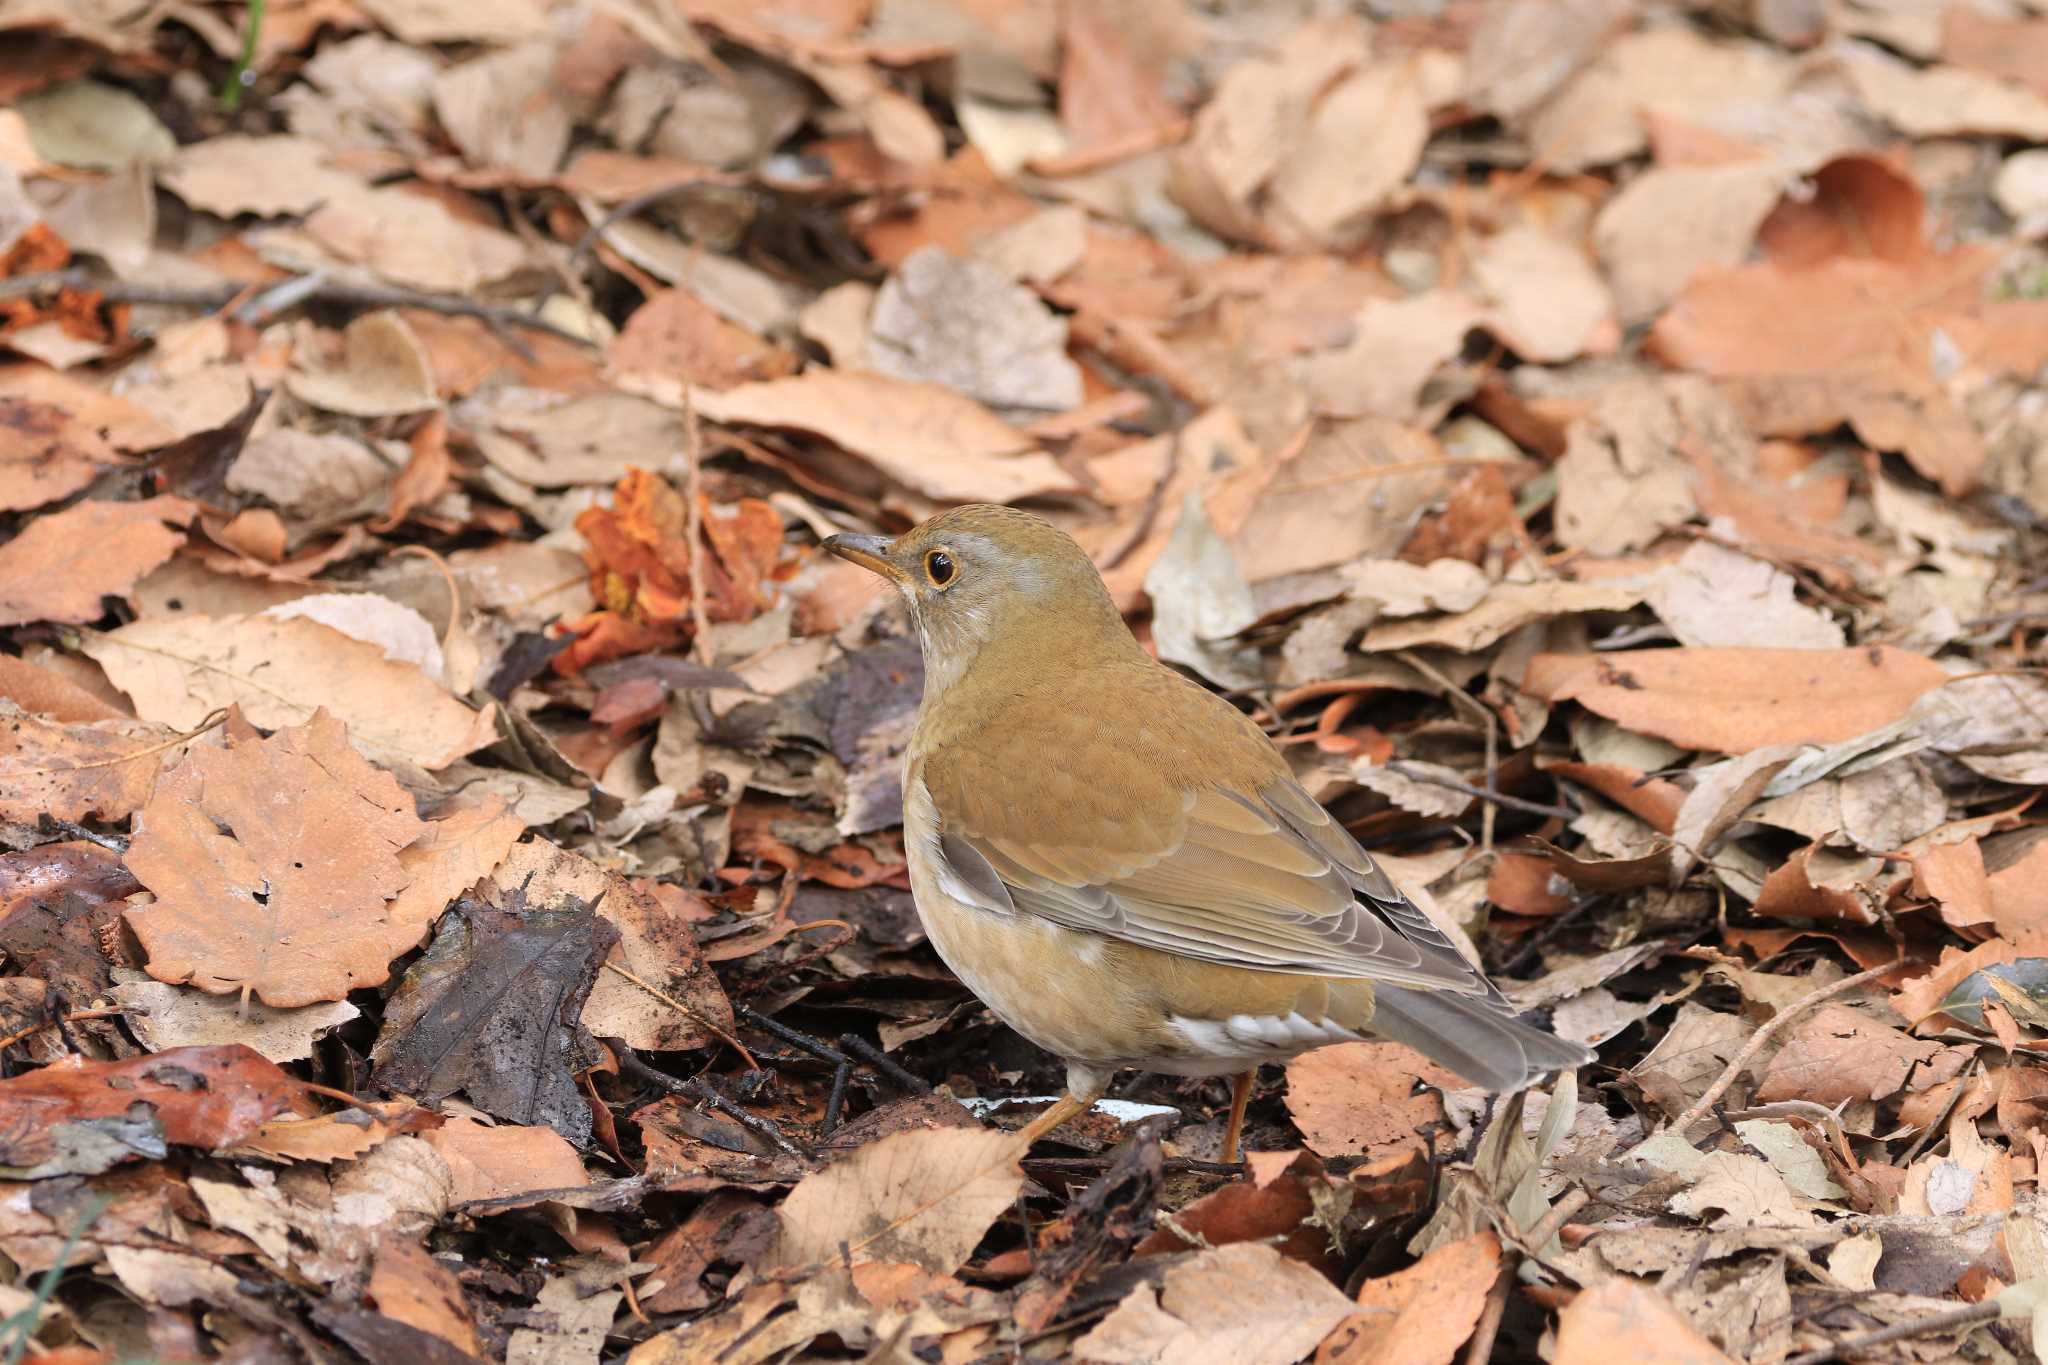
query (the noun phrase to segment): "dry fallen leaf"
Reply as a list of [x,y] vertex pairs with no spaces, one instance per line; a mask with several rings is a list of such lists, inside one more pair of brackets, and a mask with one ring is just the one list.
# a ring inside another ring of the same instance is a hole
[[1450,1365],[1476,1326],[1500,1267],[1500,1247],[1494,1233],[1483,1232],[1473,1237],[1436,1246],[1415,1264],[1392,1274],[1367,1280],[1358,1287],[1357,1302],[1364,1311],[1333,1330],[1316,1357],[1319,1365]]
[[0,626],[34,621],[91,622],[105,614],[104,596],[125,596],[139,578],[166,562],[186,540],[184,533],[170,528],[188,523],[197,509],[178,497],[161,496],[137,502],[86,501],[36,519],[0,548]]
[[1414,1131],[1444,1117],[1441,1099],[1430,1088],[1460,1090],[1466,1083],[1402,1045],[1389,1042],[1344,1043],[1302,1054],[1288,1063],[1287,1107],[1310,1149],[1325,1157],[1360,1155],[1375,1158],[1408,1149],[1423,1149],[1423,1141]]
[[1171,1361],[1178,1365],[1294,1365],[1351,1313],[1354,1306],[1321,1275],[1263,1245],[1242,1243],[1203,1251],[1169,1269],[1159,1290],[1142,1283],[1075,1346],[1076,1354],[1085,1360],[1140,1365]]
[[[87,487],[102,468],[120,463],[116,451],[92,424],[66,406],[19,397],[0,396],[0,511],[22,511],[46,505]],[[0,379],[0,394],[5,394],[4,379]]]
[[411,800],[390,776],[373,768],[350,748],[342,721],[319,711],[308,724],[262,739],[249,724],[231,717],[223,745],[196,749],[161,783],[143,813],[127,863],[158,899],[128,916],[156,979],[218,993],[239,992],[280,1008],[341,999],[354,987],[386,981],[391,961],[421,941],[424,922],[394,923],[386,904],[404,888],[408,876],[397,855],[424,831]]
[[1879,645],[1863,649],[1797,650],[1745,648],[1616,651],[1600,655],[1537,655],[1522,683],[1532,694],[1552,702],[1572,700],[1629,728],[1693,749],[1736,754],[1776,744],[1825,744],[1857,737],[1900,719],[1918,698],[1946,681],[1946,670],[1925,656]]
[[966,1261],[991,1223],[1011,1205],[1022,1183],[1014,1137],[1001,1131],[953,1128],[904,1131],[868,1144],[838,1163],[801,1181],[778,1209],[782,1231],[768,1263],[793,1269],[830,1265],[837,1260],[908,1262],[936,1274],[951,1274]]
[[496,738],[495,707],[473,712],[412,665],[389,661],[381,650],[311,620],[278,620],[261,616],[191,616],[142,620],[86,641],[83,648],[133,700],[142,717],[189,730],[218,708],[239,704],[252,723],[269,728],[303,724],[319,709],[326,709],[347,725],[351,741],[375,758],[438,770]]
[[814,432],[871,461],[886,474],[917,493],[937,500],[1006,502],[1075,488],[1073,479],[1027,437],[972,400],[937,385],[907,382],[880,375],[813,369],[799,376],[696,395],[697,412],[713,421],[793,428]]
[[90,817],[108,821],[120,820],[146,803],[159,768],[172,749],[164,742],[175,734],[162,727],[138,721],[106,720],[64,725],[23,711],[11,701],[0,701],[0,819],[33,825],[41,814],[75,822]]

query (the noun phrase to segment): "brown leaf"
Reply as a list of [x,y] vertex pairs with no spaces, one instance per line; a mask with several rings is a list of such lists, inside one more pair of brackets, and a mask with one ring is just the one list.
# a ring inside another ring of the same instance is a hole
[[75,842],[43,845],[33,849],[0,854],[0,951],[6,952],[10,966],[42,979],[72,998],[91,998],[109,986],[109,961],[100,944],[115,941],[124,898],[142,889],[118,854],[92,843]]
[[1500,1248],[1494,1233],[1483,1232],[1473,1237],[1437,1246],[1414,1265],[1390,1275],[1367,1280],[1358,1288],[1357,1301],[1367,1312],[1341,1323],[1318,1351],[1315,1365],[1449,1365],[1476,1325],[1500,1267]]
[[1344,1043],[1302,1054],[1287,1064],[1287,1107],[1308,1146],[1324,1158],[1361,1155],[1376,1158],[1409,1149],[1427,1149],[1414,1130],[1445,1119],[1437,1090],[1465,1088],[1466,1083],[1401,1044],[1389,1042]]
[[[62,672],[14,656],[0,655],[0,697],[13,702],[22,709],[65,724],[129,719],[132,713],[108,700],[106,696],[119,696],[107,687],[104,696]],[[55,654],[49,656],[72,666],[79,661]]]
[[389,660],[382,650],[310,619],[278,619],[262,615],[219,617],[189,615],[145,619],[87,640],[84,649],[135,702],[141,717],[189,730],[218,708],[238,704],[251,723],[268,729],[301,725],[322,708],[346,723],[352,741],[373,757],[437,770],[496,739],[495,706],[474,712],[412,665]]
[[0,396],[0,512],[34,509],[68,496],[89,485],[102,468],[119,463],[119,456],[99,431],[64,406],[15,396]]
[[512,1198],[534,1191],[576,1188],[588,1185],[590,1177],[575,1149],[555,1129],[513,1124],[488,1125],[460,1116],[426,1134],[426,1139],[447,1163],[454,1180],[452,1201],[457,1203]]
[[1790,1099],[1811,1100],[1831,1107],[1850,1100],[1880,1100],[1897,1093],[1910,1080],[1916,1090],[1954,1077],[1968,1059],[1968,1052],[1912,1037],[1842,1005],[1825,1005],[1798,1023],[1764,1072],[1756,1096],[1763,1104]]
[[1616,1274],[1596,1281],[1578,1294],[1560,1314],[1554,1365],[1606,1365],[1620,1358],[1642,1365],[1735,1365],[1729,1358],[1693,1329],[1686,1319],[1653,1286]]
[[1837,650],[1786,650],[1753,648],[1634,650],[1592,655],[1540,654],[1531,661],[1523,686],[1548,702],[1572,700],[1631,729],[1695,749],[1736,754],[1774,744],[1825,744],[1856,737],[1902,718],[1917,698],[1946,681],[1946,670],[1926,656],[1884,646]]
[[618,374],[642,373],[670,380],[679,374],[694,384],[722,391],[744,383],[782,378],[795,370],[796,356],[732,323],[684,288],[658,291],[631,314],[609,352],[610,367]]
[[299,1083],[268,1061],[244,1047],[188,1048],[112,1062],[98,1062],[75,1056],[0,1082],[0,1164],[31,1169],[58,1156],[64,1147],[79,1140],[82,1124],[130,1116],[131,1106],[145,1105],[169,1142],[215,1150],[233,1146],[290,1105],[300,1092]]
[[93,622],[105,613],[103,596],[125,596],[137,580],[169,559],[187,538],[170,526],[187,524],[197,509],[181,498],[162,496],[137,502],[88,501],[34,519],[13,539],[0,547],[0,626],[34,621]]
[[91,817],[109,821],[120,821],[147,801],[159,767],[171,749],[163,742],[175,732],[141,721],[111,720],[65,725],[20,712],[12,703],[0,702],[0,819],[33,825],[42,813],[73,822]]
[[767,1264],[792,1269],[827,1265],[846,1255],[854,1261],[908,1262],[936,1274],[950,1274],[964,1264],[990,1225],[1011,1205],[1022,1183],[1015,1138],[1000,1131],[949,1128],[906,1131],[869,1144],[835,1165],[805,1177],[778,1208],[783,1231]]
[[[1335,1251],[1328,1231],[1319,1220],[1318,1209],[1349,1201],[1353,1193],[1342,1179],[1329,1175],[1313,1153],[1301,1151],[1290,1153],[1251,1153],[1251,1178],[1225,1184],[1173,1213],[1172,1227],[1159,1226],[1133,1249],[1134,1255],[1143,1256],[1244,1242],[1261,1242],[1276,1246],[1285,1256],[1334,1276],[1342,1272],[1342,1261]],[[1263,1168],[1261,1163],[1285,1159],[1287,1164],[1277,1174]]]
[[1980,843],[1973,837],[1954,843],[1937,844],[1919,853],[1913,864],[1915,893],[1935,900],[1944,923],[1961,930],[1993,920],[1992,896]]
[[1321,1275],[1263,1245],[1245,1243],[1204,1251],[1168,1269],[1159,1290],[1142,1283],[1073,1348],[1080,1359],[1132,1365],[1171,1361],[1176,1365],[1293,1365],[1351,1313],[1352,1304]]
[[378,1246],[367,1288],[369,1298],[383,1314],[442,1339],[474,1357],[484,1353],[460,1283],[448,1266],[431,1255],[418,1239],[393,1234]]
[[395,926],[415,926],[421,939],[454,899],[501,864],[526,828],[525,821],[507,811],[502,796],[490,795],[478,806],[459,809],[427,824],[418,838],[397,854],[407,884],[390,906],[387,915]]
[[530,906],[558,909],[576,902],[590,904],[618,931],[618,940],[606,960],[638,977],[638,984],[612,971],[600,971],[582,1011],[582,1024],[597,1036],[619,1039],[631,1047],[649,1050],[685,1050],[708,1045],[734,1028],[732,1005],[706,962],[692,925],[682,912],[584,858],[540,840],[514,847],[493,880],[504,893],[520,888]]
[[933,384],[913,383],[877,375],[814,368],[799,376],[697,395],[698,413],[712,421],[798,429],[813,432],[874,463],[886,476],[927,497],[947,501],[1013,502],[1023,498],[1075,489],[1073,480],[1025,434],[1009,426],[973,400]]
[[1902,261],[1840,255],[1817,265],[1795,267],[1766,263],[1700,274],[1651,331],[1652,346],[1665,362],[1717,376],[1780,380],[1805,386],[1812,406],[1803,421],[1772,423],[1772,434],[1805,434],[1847,419],[1872,446],[1899,451],[1953,497],[1972,487],[1985,452],[1982,440],[1951,399],[1926,376],[1928,348],[1939,333],[1977,369],[1993,374],[2030,373],[2048,360],[2048,304],[2030,300],[1998,300],[1983,285],[1997,261],[1996,248],[1974,246]]
[[213,993],[252,992],[265,1003],[283,1008],[343,998],[351,988],[385,982],[392,959],[419,943],[427,925],[393,920],[385,903],[406,886],[407,874],[397,855],[423,831],[409,794],[350,749],[342,722],[319,711],[308,725],[261,738],[246,722],[231,718],[223,745],[195,750],[159,787],[143,814],[127,862],[158,900],[126,917],[149,955],[150,974],[172,984],[190,983]]

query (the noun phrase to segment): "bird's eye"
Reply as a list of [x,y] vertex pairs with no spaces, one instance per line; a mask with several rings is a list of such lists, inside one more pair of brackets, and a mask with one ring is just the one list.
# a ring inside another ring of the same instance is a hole
[[928,579],[935,587],[944,588],[954,579],[957,573],[957,568],[951,556],[943,550],[934,550],[926,554],[923,562]]

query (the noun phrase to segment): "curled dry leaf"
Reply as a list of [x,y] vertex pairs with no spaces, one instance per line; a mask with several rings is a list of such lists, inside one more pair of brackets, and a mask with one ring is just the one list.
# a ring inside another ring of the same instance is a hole
[[424,832],[410,798],[389,775],[373,768],[350,748],[341,721],[319,711],[307,725],[262,738],[246,722],[232,717],[222,746],[196,750],[156,789],[126,861],[158,900],[127,915],[157,979],[218,993],[241,992],[281,1008],[342,999],[353,987],[384,982],[392,960],[418,943],[426,925],[394,922],[386,903],[404,888],[408,876],[397,855]]
[[240,1044],[278,1064],[311,1057],[315,1041],[339,1025],[359,1017],[361,1011],[344,1000],[292,1009],[280,1009],[148,979],[123,980],[112,993],[127,1016],[129,1026],[151,1052],[183,1047]]
[[125,596],[139,579],[168,560],[186,540],[185,533],[170,528],[188,523],[197,510],[189,502],[170,495],[134,502],[90,500],[36,519],[0,548],[0,626],[34,621],[91,622],[105,614],[104,596]]
[[909,382],[881,375],[813,369],[799,376],[696,395],[698,413],[712,421],[809,430],[874,463],[885,474],[915,492],[938,500],[1007,502],[1076,488],[1073,479],[1027,437],[969,398],[934,384]]
[[1605,1365],[1619,1358],[1647,1365],[1734,1365],[1733,1361],[1698,1332],[1672,1304],[1652,1286],[1619,1274],[1596,1280],[1577,1295],[1560,1315],[1554,1365]]
[[779,1208],[782,1232],[768,1263],[791,1270],[817,1268],[849,1255],[856,1264],[867,1261],[908,1262],[936,1274],[950,1274],[964,1264],[990,1225],[1010,1206],[1021,1186],[1016,1139],[1004,1132],[954,1128],[904,1131],[868,1144],[832,1167],[805,1177]]
[[1482,1232],[1473,1237],[1436,1246],[1416,1264],[1392,1274],[1367,1280],[1358,1288],[1357,1302],[1364,1311],[1333,1330],[1317,1357],[1318,1365],[1449,1365],[1475,1328],[1500,1267],[1500,1246],[1493,1232]]
[[345,723],[351,740],[373,758],[437,770],[496,739],[495,706],[474,712],[412,665],[390,661],[378,646],[361,642],[314,621],[248,616],[212,617],[191,615],[145,619],[87,640],[83,648],[134,701],[142,717],[189,730],[218,708],[238,704],[251,723],[268,729],[303,724],[318,710],[325,709]]

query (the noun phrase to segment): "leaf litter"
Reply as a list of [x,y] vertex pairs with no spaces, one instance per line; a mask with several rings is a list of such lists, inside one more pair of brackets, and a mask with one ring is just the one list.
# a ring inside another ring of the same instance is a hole
[[[1239,1361],[2018,1359],[2048,1336],[2040,1173],[2048,1148],[2048,681],[2048,256],[2048,20],[2024,6],[1297,5],[686,4],[669,13],[519,0],[0,7],[0,701],[0,1236],[9,1332],[48,1358]],[[1061,1079],[939,966],[910,906],[896,780],[922,674],[900,606],[817,543],[975,499],[1029,505],[1083,542],[1143,641],[1241,705],[1344,821],[1522,1002],[1601,1057],[1549,1090],[1493,1101],[1392,1043],[1343,1044],[1260,1075],[1242,1171],[1216,1167],[1227,1087],[1149,1075],[1021,1162],[1004,1137]]]

